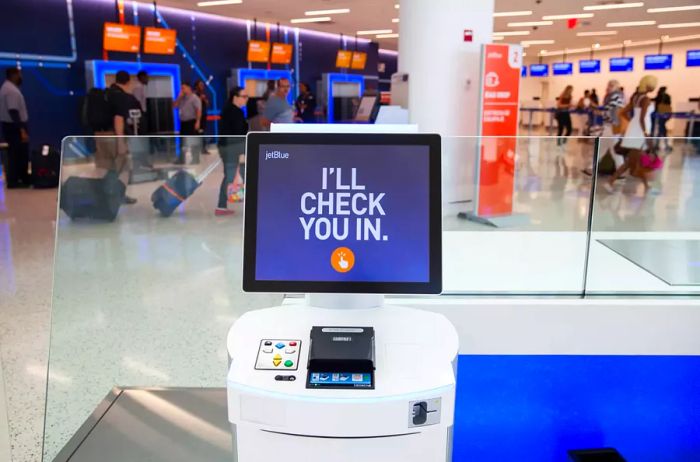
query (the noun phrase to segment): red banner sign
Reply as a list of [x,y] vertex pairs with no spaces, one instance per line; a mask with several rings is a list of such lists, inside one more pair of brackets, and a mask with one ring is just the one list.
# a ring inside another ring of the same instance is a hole
[[478,182],[476,204],[476,215],[482,217],[492,217],[508,215],[512,213],[514,182],[516,140],[519,112],[519,88],[522,63],[522,49],[519,45],[497,44],[487,44],[482,46],[482,71],[479,134],[484,137],[480,143],[480,154],[477,173]]

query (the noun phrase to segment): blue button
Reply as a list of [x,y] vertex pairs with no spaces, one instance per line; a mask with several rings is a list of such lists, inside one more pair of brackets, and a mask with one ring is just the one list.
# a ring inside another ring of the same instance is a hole
[[277,349],[281,349],[285,347],[286,346],[285,344],[280,342],[275,345]]

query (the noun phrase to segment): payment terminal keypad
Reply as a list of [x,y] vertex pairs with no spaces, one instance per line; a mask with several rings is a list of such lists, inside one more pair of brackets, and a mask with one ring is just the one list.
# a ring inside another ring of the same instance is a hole
[[255,369],[260,370],[291,371],[297,371],[300,354],[301,340],[279,339],[263,339],[260,343]]

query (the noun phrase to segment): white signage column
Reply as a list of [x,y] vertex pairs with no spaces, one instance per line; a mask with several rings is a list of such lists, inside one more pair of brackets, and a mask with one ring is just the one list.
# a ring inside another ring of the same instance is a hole
[[409,82],[408,103],[411,123],[416,123],[421,131],[439,133],[446,136],[477,135],[478,119],[481,46],[492,41],[493,26],[494,0],[469,1],[465,0],[401,0],[399,9],[400,27],[398,68],[400,72],[408,74]]

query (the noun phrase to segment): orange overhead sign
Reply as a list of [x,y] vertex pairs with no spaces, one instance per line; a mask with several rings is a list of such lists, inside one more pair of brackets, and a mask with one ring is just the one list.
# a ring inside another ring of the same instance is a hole
[[107,51],[117,51],[138,53],[140,49],[141,28],[137,26],[114,23],[105,23],[103,35],[103,49]]
[[267,41],[251,40],[248,43],[247,61],[252,62],[265,62],[265,63],[269,61],[271,44]]
[[270,62],[274,64],[290,64],[292,60],[293,51],[293,47],[291,44],[279,43],[272,43],[271,53],[270,58]]
[[336,63],[336,68],[349,68],[351,64],[353,53],[352,51],[344,50],[340,50],[337,52]]
[[146,27],[144,34],[144,53],[155,54],[171,55],[175,53],[176,41],[176,30],[172,29],[164,29],[160,28]]
[[352,57],[351,68],[361,70],[365,69],[367,58],[367,53],[363,52],[353,52]]

